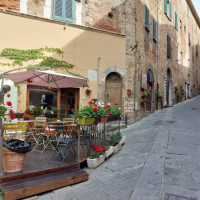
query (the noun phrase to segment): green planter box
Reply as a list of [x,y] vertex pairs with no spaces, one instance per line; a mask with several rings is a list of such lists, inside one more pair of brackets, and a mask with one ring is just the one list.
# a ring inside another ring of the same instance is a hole
[[94,124],[95,118],[81,117],[83,118],[78,118],[79,124],[81,125],[85,125]]

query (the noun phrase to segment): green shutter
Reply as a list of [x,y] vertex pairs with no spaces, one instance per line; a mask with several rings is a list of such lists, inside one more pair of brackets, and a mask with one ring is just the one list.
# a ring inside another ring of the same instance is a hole
[[178,16],[176,12],[175,13],[175,26],[178,30]]
[[145,28],[146,26],[149,30],[149,9],[145,3]]
[[167,13],[167,0],[164,0],[164,9],[166,15]]
[[170,0],[170,20],[172,20],[172,4]]
[[60,0],[54,0],[54,17],[57,18],[62,18],[63,17],[62,14],[62,9],[63,5],[62,7],[62,1]]
[[153,19],[153,37],[156,41],[156,22],[154,18]]

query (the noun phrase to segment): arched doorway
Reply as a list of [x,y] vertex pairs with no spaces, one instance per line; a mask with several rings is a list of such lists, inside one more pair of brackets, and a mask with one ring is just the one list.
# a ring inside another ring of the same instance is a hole
[[152,99],[154,87],[154,78],[153,71],[150,69],[148,69],[147,74],[147,90],[149,93],[149,94],[146,98],[146,109],[147,111],[151,111],[152,109]]
[[171,71],[168,67],[167,71],[167,75],[166,86],[166,99],[167,105],[170,105],[171,103]]
[[105,103],[108,104],[108,103],[113,104],[117,103],[119,107],[121,107],[122,97],[122,82],[121,77],[118,73],[112,72],[111,73],[107,75],[105,85]]

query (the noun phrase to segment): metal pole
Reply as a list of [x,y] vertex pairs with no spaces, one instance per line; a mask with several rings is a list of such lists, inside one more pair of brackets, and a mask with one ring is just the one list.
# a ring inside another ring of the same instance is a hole
[[101,57],[98,57],[97,64],[97,98],[99,102],[99,64]]
[[77,126],[78,132],[78,161],[80,164],[80,125]]

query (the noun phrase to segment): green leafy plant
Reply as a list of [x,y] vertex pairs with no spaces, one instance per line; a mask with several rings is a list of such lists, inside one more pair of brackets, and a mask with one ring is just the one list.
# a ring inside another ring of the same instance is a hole
[[53,107],[52,110],[54,114],[58,114],[59,113],[59,109],[55,107]]
[[149,96],[151,94],[147,91],[144,91],[143,94],[145,96]]
[[25,112],[26,114],[39,115],[43,114],[43,108],[42,110],[41,106],[37,105],[33,105],[35,106],[31,109],[29,107]]
[[120,132],[115,132],[117,133],[113,133],[110,137],[110,143],[113,145],[117,145],[120,141],[122,138],[122,136]]

